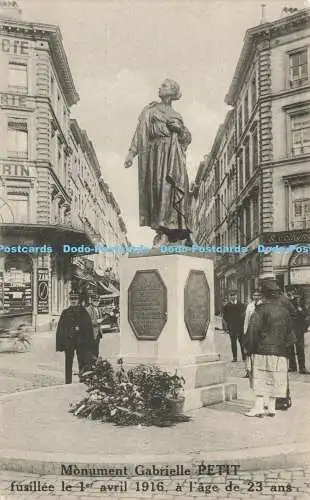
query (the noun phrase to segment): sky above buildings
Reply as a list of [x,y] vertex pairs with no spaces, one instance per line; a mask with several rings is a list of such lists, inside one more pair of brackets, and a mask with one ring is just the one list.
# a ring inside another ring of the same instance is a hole
[[247,29],[261,23],[261,3],[265,4],[265,17],[268,22],[280,17],[283,7],[310,8],[310,0],[199,0],[109,0],[20,0],[24,21],[36,21],[59,25],[63,36],[63,41],[77,90],[80,96],[80,102],[72,108],[72,116],[78,119],[80,126],[86,130],[95,147],[104,177],[109,184],[119,204],[128,229],[129,240],[134,244],[151,244],[153,234],[151,230],[138,227],[138,199],[137,162],[132,168],[124,170],[123,164],[137,121],[138,114],[146,104],[157,99],[158,86],[167,76],[180,83],[183,96],[174,106],[183,116],[185,123],[192,133],[193,140],[188,152],[188,168],[190,179],[194,178],[200,161],[209,150],[218,128],[229,109],[224,102],[242,46],[243,38]]

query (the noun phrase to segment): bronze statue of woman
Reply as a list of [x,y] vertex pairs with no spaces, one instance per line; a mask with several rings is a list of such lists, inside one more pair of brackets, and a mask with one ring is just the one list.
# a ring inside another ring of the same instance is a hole
[[147,226],[152,228],[156,233],[153,243],[155,247],[170,242],[183,242],[187,245],[191,243],[190,230],[188,226],[189,206],[189,182],[186,167],[186,150],[191,141],[191,134],[185,126],[181,115],[172,108],[172,101],[180,99],[181,94],[179,85],[171,79],[166,79],[159,88],[159,96],[162,102],[152,102],[144,108],[138,119],[138,124],[125,161],[125,168],[132,167],[134,157],[138,154],[139,188],[139,208],[140,226]]

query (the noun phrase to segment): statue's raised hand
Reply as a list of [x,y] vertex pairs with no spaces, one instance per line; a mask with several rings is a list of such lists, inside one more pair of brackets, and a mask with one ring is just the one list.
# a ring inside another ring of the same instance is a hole
[[172,118],[167,120],[167,125],[169,129],[173,132],[175,132],[179,133],[182,129],[182,125],[180,121],[181,120],[179,120],[175,118]]

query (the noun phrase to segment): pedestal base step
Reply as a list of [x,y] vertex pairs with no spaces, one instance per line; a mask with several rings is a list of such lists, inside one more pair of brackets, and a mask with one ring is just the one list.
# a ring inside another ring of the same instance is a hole
[[206,386],[208,387],[196,388],[185,392],[185,397],[184,410],[188,411],[215,404],[223,402],[237,399],[237,385],[233,383],[223,383]]

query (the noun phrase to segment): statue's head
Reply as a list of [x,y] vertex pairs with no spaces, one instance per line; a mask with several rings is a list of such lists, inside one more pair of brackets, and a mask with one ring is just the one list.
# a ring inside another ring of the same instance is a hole
[[166,97],[170,97],[172,101],[173,100],[178,100],[180,99],[182,95],[180,91],[180,87],[178,83],[171,79],[165,79],[163,83],[161,85],[159,89],[159,97],[161,98]]

